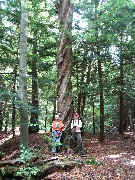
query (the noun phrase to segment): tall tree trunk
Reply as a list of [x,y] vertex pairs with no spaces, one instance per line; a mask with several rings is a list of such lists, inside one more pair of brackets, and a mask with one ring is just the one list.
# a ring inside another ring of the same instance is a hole
[[86,95],[86,91],[84,90],[85,91],[80,91],[78,94],[78,106],[77,110],[80,117],[83,118],[83,114],[85,105]]
[[8,99],[6,97],[5,100],[3,107],[3,115],[2,113],[3,119],[5,126],[4,132],[7,132],[8,123],[8,119],[6,115],[7,115],[7,105]]
[[59,41],[58,57],[57,61],[58,75],[57,92],[58,98],[58,111],[62,113],[62,117],[63,117],[65,124],[68,118],[69,119],[71,118],[72,104],[72,99],[71,92],[72,88],[71,81],[71,73],[72,53],[72,30],[73,10],[73,4],[68,0],[60,0],[59,9],[59,20],[60,24]]
[[0,134],[2,131],[3,122],[2,109],[2,102],[0,102]]
[[93,134],[95,134],[96,133],[95,128],[95,109],[94,100],[92,104],[93,114]]
[[101,61],[99,57],[98,62],[98,68],[99,78],[99,82],[100,96],[100,142],[103,143],[104,141],[104,100],[103,91],[102,76],[102,70]]
[[[71,73],[72,53],[72,30],[73,10],[73,3],[68,0],[60,0],[59,6],[58,15],[60,26],[59,35],[58,54],[57,64],[58,74],[57,88],[58,104],[57,111],[61,113],[62,114],[63,122],[65,124],[68,128],[72,117],[73,108],[71,92],[72,88],[71,81]],[[66,131],[63,134],[65,144],[66,139],[68,135],[68,132],[67,134]]]
[[[83,73],[83,78],[84,86],[87,87],[89,85],[90,81],[91,66],[91,63],[88,59],[88,64],[86,64],[87,60],[87,59],[84,58],[84,61],[86,66],[83,71],[84,71]],[[85,89],[85,87],[82,93],[81,100],[81,116],[83,119],[83,116],[85,105],[87,93]],[[84,72],[88,72],[87,73],[86,77],[85,76],[84,74],[86,74]],[[85,49],[86,53],[85,54],[86,57],[87,52]],[[85,78],[87,79],[86,80],[85,82]]]
[[103,76],[102,70],[102,66],[100,52],[100,48],[98,47],[100,47],[99,43],[98,39],[99,41],[99,28],[98,21],[99,17],[97,13],[97,9],[99,4],[99,1],[95,1],[95,19],[97,24],[96,25],[96,35],[95,33],[96,37],[96,52],[98,64],[98,69],[99,81],[98,79],[99,83],[99,87],[100,99],[100,142],[103,143],[104,141],[104,101],[103,86],[103,82],[101,81],[103,81],[102,77],[103,79],[102,75]]
[[[0,98],[0,134],[2,131],[3,122],[2,109],[2,101]],[[0,94],[2,91],[3,86],[2,83],[3,85],[2,81],[3,83],[3,78],[1,73],[2,71],[2,64],[0,64]],[[2,16],[0,16],[1,18],[0,19],[0,23],[2,27]],[[1,5],[2,6],[0,2],[0,8],[1,10],[2,8]],[[2,44],[2,37],[0,43]],[[1,12],[1,14],[2,14],[2,13]],[[1,33],[1,35],[2,35],[2,34]]]
[[6,134],[8,130],[9,120],[9,112],[8,110],[7,112],[5,108],[5,113],[4,117],[5,121],[4,120],[5,124],[5,127],[4,131]]
[[130,129],[132,129],[133,131],[134,127],[134,123],[133,119],[132,110],[130,108],[128,114],[129,112],[129,121]]
[[28,148],[28,115],[27,108],[28,110],[27,97],[27,35],[28,19],[27,2],[27,0],[23,0],[21,1],[22,9],[21,17],[20,32],[20,64],[19,71],[20,69],[19,78],[19,93],[21,101],[20,110],[20,145],[23,145],[23,147]]
[[[13,100],[12,109],[13,107],[12,112],[12,126],[13,138],[15,135],[15,123],[16,109],[15,100],[15,96],[14,95]],[[16,93],[16,85],[17,71],[17,66],[15,66],[14,71],[14,77],[13,88],[13,92]]]
[[77,111],[80,117],[81,111],[81,104],[82,92],[81,91],[77,93],[79,94],[77,95],[78,97],[77,102],[78,100],[77,107]]
[[37,41],[38,43],[36,36],[37,38],[37,32],[35,32],[34,37],[35,37],[33,47],[33,54],[34,56],[32,60],[32,109],[30,123],[29,132],[32,133],[37,133],[39,130],[38,116],[39,114],[39,106],[38,91],[38,64],[37,45]]
[[121,85],[120,90],[120,117],[119,132],[121,134],[123,134],[123,121],[124,123],[123,118],[123,107],[124,109],[123,104],[123,100],[124,102],[123,97],[123,63],[122,48],[122,31],[121,33],[121,40],[120,45],[121,43],[120,52],[120,87]]
[[45,133],[47,130],[47,121],[48,109],[47,110],[48,105],[48,101],[47,99],[47,103],[45,107],[45,124],[44,129],[45,127]]
[[[1,99],[0,100],[0,134],[2,132],[3,120],[3,109],[2,106],[3,108],[3,103]],[[3,78],[1,73],[0,75],[0,94],[2,92],[3,88]],[[2,69],[0,65],[0,71]]]
[[86,58],[88,53],[87,47],[84,47],[84,56],[81,66],[81,83],[82,83],[80,87],[80,89],[79,91],[78,84],[78,69],[80,68],[76,68],[77,74],[77,85],[78,99],[78,103],[77,110],[79,114],[79,115],[83,120],[83,116],[85,105],[87,94],[86,87],[89,85],[90,81],[91,65],[91,61],[88,61],[90,60]]

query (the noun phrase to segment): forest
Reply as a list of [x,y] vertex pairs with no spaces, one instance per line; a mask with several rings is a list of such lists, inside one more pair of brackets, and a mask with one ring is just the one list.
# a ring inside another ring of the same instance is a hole
[[[134,180],[135,174],[135,69],[135,0],[26,0],[0,0],[0,97],[0,179],[5,180],[23,179],[30,180],[46,179],[55,180]],[[73,148],[74,144],[71,143],[71,121],[74,115],[74,111],[78,113],[83,125],[81,134],[86,153],[83,155],[73,153]],[[51,125],[57,113],[61,114],[61,118],[64,125],[64,129],[61,140],[61,149],[59,153],[51,154],[52,140],[52,136]]]

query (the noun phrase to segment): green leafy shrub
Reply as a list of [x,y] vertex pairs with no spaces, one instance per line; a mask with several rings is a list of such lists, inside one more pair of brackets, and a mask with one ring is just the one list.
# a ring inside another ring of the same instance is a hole
[[24,164],[22,166],[22,168],[21,166],[17,172],[17,175],[24,175],[28,177],[29,176],[38,174],[36,173],[39,172],[39,168],[35,167],[31,167],[30,164],[30,159],[36,156],[35,155],[36,153],[32,151],[34,151],[33,148],[26,149],[25,147],[21,146],[20,155],[20,163]]
[[91,157],[90,158],[86,160],[86,165],[100,165],[101,163],[101,162],[96,160],[95,158]]

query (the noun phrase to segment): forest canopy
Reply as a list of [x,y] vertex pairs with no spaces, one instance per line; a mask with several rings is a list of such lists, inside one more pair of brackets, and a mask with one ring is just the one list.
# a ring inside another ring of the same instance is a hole
[[[63,118],[66,120],[70,114],[70,120],[72,115],[65,108],[69,104],[64,104],[64,101],[72,103],[66,100],[67,96],[73,103],[72,111],[77,110],[84,123],[84,130],[102,134],[109,131],[114,127],[118,127],[120,134],[129,127],[134,128],[135,112],[135,77],[134,73],[135,63],[135,2],[132,0],[87,0],[70,2],[73,8],[73,18],[71,17],[72,13],[60,16],[60,8],[64,8],[57,0],[47,1],[38,1],[28,0],[27,5],[28,18],[27,37],[27,102],[24,107],[28,114],[29,126],[33,132],[43,129],[48,130],[52,120],[56,111],[64,111]],[[20,41],[20,24],[22,9],[21,1],[16,0],[0,1],[0,24],[0,39],[1,43],[0,54],[0,121],[0,131],[10,128],[14,131],[15,127],[20,126],[20,113],[19,109],[21,104],[19,93],[19,85]],[[66,62],[70,61],[69,65],[60,66],[60,52],[63,58],[67,57]],[[63,95],[64,89],[59,83],[60,78],[65,78],[66,95]],[[63,37],[60,33],[64,34],[64,49],[60,50],[60,41]],[[65,26],[65,20],[62,20],[65,16],[67,20],[68,15],[70,18]],[[66,54],[71,53],[69,58]]]

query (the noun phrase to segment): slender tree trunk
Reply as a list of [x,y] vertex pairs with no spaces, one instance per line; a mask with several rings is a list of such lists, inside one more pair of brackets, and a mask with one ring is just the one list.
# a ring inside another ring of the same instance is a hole
[[[3,103],[1,98],[0,103],[0,134],[2,132],[3,122]],[[0,94],[3,90],[3,77],[1,73],[0,76]],[[0,70],[2,70],[1,64],[0,66]]]
[[130,129],[134,129],[134,123],[133,119],[132,110],[130,108],[129,110],[128,114],[129,112],[129,117]]
[[9,111],[6,111],[5,114],[5,118],[4,116],[5,122],[5,127],[4,131],[6,134],[8,130],[9,120]]
[[92,105],[93,109],[93,134],[95,134],[95,106],[93,101]]
[[99,81],[98,79],[99,83],[99,87],[100,99],[100,142],[103,143],[104,141],[104,101],[103,86],[103,81],[102,83],[103,79],[102,80],[103,76],[102,78],[103,75],[102,70],[102,66],[100,52],[100,46],[98,41],[99,39],[99,30],[98,19],[99,19],[98,15],[97,10],[99,3],[99,1],[95,1],[95,19],[97,24],[96,25],[96,35],[95,33],[96,39],[96,52],[98,64],[98,69]]
[[78,92],[78,100],[77,98],[78,102],[77,111],[80,117],[81,111],[81,102],[82,92],[80,92],[82,91]]
[[21,101],[20,110],[20,145],[23,145],[23,147],[28,148],[28,112],[27,95],[27,35],[28,19],[27,2],[27,0],[23,0],[21,1],[22,9],[21,17],[20,32],[20,66],[19,71],[20,69],[19,78],[19,93]]
[[3,119],[5,126],[4,132],[7,132],[8,122],[7,116],[6,118],[7,113],[6,108],[7,110],[7,105],[8,99],[5,99],[5,102],[3,108],[3,115],[2,113]]
[[[78,91],[78,105],[77,110],[81,118],[83,119],[83,116],[85,105],[87,94],[87,90],[86,92],[85,87],[87,87],[89,85],[90,81],[91,64],[91,63],[88,59],[88,62],[86,58],[87,53],[88,53],[86,49],[83,50],[85,50],[83,62],[81,66],[82,66],[81,72],[82,70],[81,79],[82,84],[83,82],[83,86],[84,87],[80,88],[80,92],[78,89],[77,93]],[[77,71],[78,73],[78,69],[77,67]],[[87,71],[87,76],[86,74]],[[78,74],[77,77],[78,79]]]
[[33,54],[34,56],[32,60],[32,109],[30,123],[29,132],[32,133],[37,133],[39,130],[39,124],[38,120],[39,110],[39,106],[38,91],[38,64],[37,45],[37,41],[38,43],[36,36],[37,38],[37,31],[34,35],[35,39],[33,46]]
[[80,117],[83,118],[83,114],[85,105],[86,95],[86,91],[84,90],[85,91],[80,91],[78,94],[78,106],[77,110]]
[[45,118],[45,133],[47,130],[47,119],[48,109],[47,108],[48,102],[45,108],[46,115]]
[[[2,132],[3,120],[2,112],[2,108],[3,104],[1,99],[0,101],[0,134]],[[0,94],[2,92],[3,86],[3,77],[1,73],[2,71],[2,64],[0,64]],[[2,27],[2,16],[0,16],[1,18],[0,19],[0,23]],[[1,8],[2,4],[1,2],[0,5],[0,9],[2,9],[2,6]],[[2,45],[2,39],[1,37],[0,42]],[[1,14],[2,14],[2,13],[1,12]],[[2,37],[2,34],[1,35]]]
[[[88,61],[88,65],[87,63],[85,70],[84,68],[84,73],[86,70],[87,74],[86,82],[84,82],[84,85],[86,87],[89,85],[90,81],[91,66],[91,63],[92,62]],[[83,90],[82,94],[81,103],[81,117],[83,117],[83,116],[85,105],[87,93],[86,90]],[[84,59],[85,61],[84,62],[86,63],[86,59]],[[82,75],[85,76],[83,78],[83,82],[84,80],[84,78],[86,76]]]
[[2,102],[0,102],[0,134],[2,131],[3,122],[2,109]]
[[102,76],[102,69],[100,57],[99,56],[98,63],[98,68],[99,78],[99,82],[100,96],[100,142],[103,143],[104,141],[104,100],[103,91]]
[[124,118],[123,115],[123,111],[124,113],[123,108],[124,108],[123,105],[124,101],[123,94],[123,63],[122,48],[122,31],[121,34],[121,40],[120,55],[120,87],[121,85],[120,90],[120,117],[119,132],[121,134],[123,134],[123,124],[124,120],[122,119]]
[[[12,107],[13,108],[12,111],[12,126],[13,138],[15,135],[15,122],[16,110],[15,101],[15,97],[14,95]],[[16,91],[16,85],[17,71],[17,66],[15,66],[14,71],[14,77],[13,90],[14,94]]]
[[98,67],[99,81],[99,86],[100,100],[100,142],[103,143],[104,141],[104,99],[103,90],[102,75],[102,67],[100,53],[98,46],[98,43],[97,45],[97,53]]

